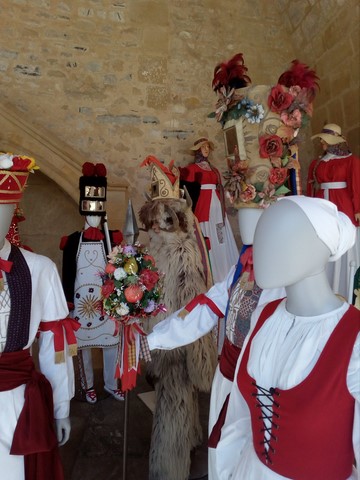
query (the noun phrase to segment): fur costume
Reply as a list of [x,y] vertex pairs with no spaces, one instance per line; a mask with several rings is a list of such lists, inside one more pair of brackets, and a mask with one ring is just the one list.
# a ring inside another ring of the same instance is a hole
[[[156,404],[153,422],[149,466],[149,480],[187,480],[190,472],[190,451],[202,443],[202,429],[199,418],[198,391],[210,391],[217,358],[214,334],[210,333],[190,345],[169,351],[155,350],[152,354],[152,360],[148,365],[148,374],[154,378],[156,397]],[[152,327],[166,316],[184,306],[197,295],[206,292],[208,288],[205,277],[201,254],[194,231],[195,220],[189,202],[181,199],[148,200],[139,213],[140,220],[149,234],[151,251],[159,270],[165,273],[164,301],[168,312],[151,318],[148,328],[150,332]],[[155,223],[160,227],[157,234],[152,227]]]

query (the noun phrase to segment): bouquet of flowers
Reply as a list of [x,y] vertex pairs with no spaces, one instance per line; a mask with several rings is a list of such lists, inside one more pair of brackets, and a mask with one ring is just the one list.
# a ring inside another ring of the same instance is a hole
[[123,391],[129,390],[136,385],[136,377],[139,372],[139,359],[141,354],[145,359],[146,335],[142,328],[142,319],[151,315],[155,315],[162,311],[167,311],[161,301],[163,286],[163,274],[156,268],[154,258],[149,254],[147,248],[139,243],[132,245],[116,245],[108,256],[109,261],[101,275],[103,283],[102,290],[102,311],[121,326],[120,335],[121,340],[119,351],[118,376],[121,380]]

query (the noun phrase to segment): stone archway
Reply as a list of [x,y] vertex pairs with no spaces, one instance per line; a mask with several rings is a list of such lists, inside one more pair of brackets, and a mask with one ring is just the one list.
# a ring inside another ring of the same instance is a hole
[[[23,206],[27,222],[19,226],[24,241],[33,240],[29,244],[34,250],[50,257],[60,266],[59,247],[59,234],[65,235],[71,233],[67,228],[82,228],[83,220],[78,211],[79,189],[79,178],[82,173],[82,164],[89,160],[86,156],[76,151],[60,140],[55,135],[34,123],[21,114],[19,110],[8,104],[0,104],[0,151],[29,155],[35,158],[41,172],[29,177],[28,186],[25,192]],[[128,201],[128,186],[124,183],[115,183],[110,181],[108,176],[107,210],[109,221],[109,229],[123,229]],[[55,222],[61,219],[66,220],[62,226],[63,230]],[[61,212],[63,216],[56,219],[56,212]]]

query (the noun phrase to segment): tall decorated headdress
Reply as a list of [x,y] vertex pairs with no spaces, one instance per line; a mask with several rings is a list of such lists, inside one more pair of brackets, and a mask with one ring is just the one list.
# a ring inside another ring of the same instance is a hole
[[21,199],[28,180],[29,173],[31,173],[38,168],[34,159],[24,155],[14,155],[10,153],[0,153],[0,204],[18,204]]
[[150,168],[150,195],[152,200],[163,199],[177,199],[181,198],[179,178],[180,178],[179,169],[174,164],[174,160],[171,161],[168,167],[163,164],[154,156],[151,155],[146,157],[140,166],[142,167],[147,166]]
[[316,72],[297,60],[293,61],[291,67],[279,77],[277,84],[273,86],[261,85],[252,85],[245,66],[242,54],[238,54],[227,62],[220,63],[215,67],[212,87],[218,97],[215,111],[208,116],[217,118],[223,129],[228,168],[224,175],[226,194],[234,208],[250,207],[264,208],[277,199],[288,194],[301,194],[300,167],[298,155],[298,145],[301,139],[300,130],[308,123],[313,111],[313,102],[318,86]]
[[80,197],[79,202],[79,211],[82,216],[106,216],[106,210],[107,180],[106,176],[107,172],[105,165],[101,163],[96,164],[89,162],[85,162],[82,167],[83,176],[80,177],[79,182]]

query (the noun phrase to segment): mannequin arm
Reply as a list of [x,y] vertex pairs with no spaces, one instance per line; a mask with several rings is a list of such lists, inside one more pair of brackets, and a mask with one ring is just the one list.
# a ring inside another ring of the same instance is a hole
[[71,428],[70,417],[65,417],[67,418],[57,419],[55,420],[56,426],[56,433],[59,446],[63,445],[69,440]]

